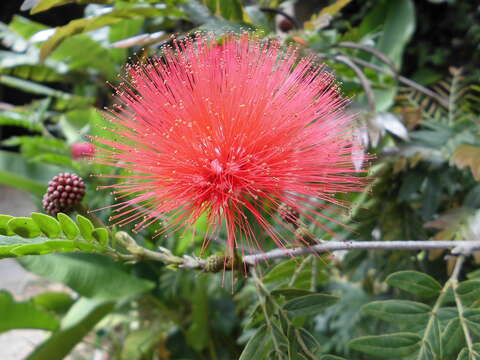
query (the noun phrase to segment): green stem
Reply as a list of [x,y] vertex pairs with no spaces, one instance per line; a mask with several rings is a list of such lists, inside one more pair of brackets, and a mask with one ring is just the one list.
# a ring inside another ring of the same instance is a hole
[[471,355],[475,353],[473,346],[473,341],[464,316],[464,307],[460,297],[457,292],[458,282],[458,276],[461,268],[465,260],[465,256],[461,254],[458,258],[453,271],[450,279],[452,288],[454,295],[456,305],[458,310],[459,316],[459,320],[462,327],[465,339],[469,353],[469,360],[471,357]]
[[[274,330],[267,311],[265,303],[265,296],[261,296],[261,292],[268,294],[268,291],[258,277],[255,269],[252,269],[251,273],[254,280],[255,285],[257,289],[257,296],[265,318],[266,323],[272,334],[273,334]],[[273,335],[271,336],[274,347],[279,359],[282,359],[282,352],[275,336]]]

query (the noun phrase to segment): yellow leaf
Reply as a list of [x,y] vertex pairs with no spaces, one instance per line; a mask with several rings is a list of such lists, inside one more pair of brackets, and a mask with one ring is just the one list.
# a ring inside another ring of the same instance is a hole
[[322,15],[327,14],[333,16],[349,3],[353,0],[337,0],[336,2],[326,7],[321,10],[319,15]]
[[480,181],[480,146],[469,145],[467,144],[463,144],[458,146],[455,151],[453,155],[453,162],[460,168],[469,167],[472,172],[475,179]]
[[340,10],[353,0],[338,0],[332,4],[328,6],[323,8],[319,13],[315,14],[311,17],[309,21],[305,22],[304,25],[305,29],[310,30],[318,30],[325,27],[329,25],[331,17],[340,11]]

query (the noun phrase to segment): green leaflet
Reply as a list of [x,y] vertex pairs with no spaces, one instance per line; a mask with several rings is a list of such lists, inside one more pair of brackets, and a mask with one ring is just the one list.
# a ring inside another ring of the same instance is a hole
[[29,255],[40,255],[55,252],[92,252],[103,253],[107,251],[110,236],[108,230],[104,228],[94,228],[92,223],[86,217],[80,217],[82,231],[79,230],[79,226],[69,217],[62,213],[58,213],[58,220],[51,216],[39,213],[32,213],[31,218],[23,217],[14,217],[7,215],[0,215],[0,258],[11,257],[17,257]]

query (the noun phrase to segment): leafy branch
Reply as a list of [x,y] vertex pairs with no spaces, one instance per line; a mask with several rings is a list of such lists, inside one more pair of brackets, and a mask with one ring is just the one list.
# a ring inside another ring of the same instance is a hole
[[[404,290],[424,299],[437,296],[432,308],[424,303],[407,300],[397,300],[375,301],[364,306],[363,311],[372,316],[405,327],[410,332],[401,332],[376,336],[364,336],[351,341],[350,347],[355,350],[375,356],[394,358],[402,357],[404,351],[415,355],[415,360],[438,359],[451,358],[460,351],[457,359],[466,360],[479,359],[479,344],[474,342],[478,339],[478,310],[474,308],[478,297],[479,280],[470,280],[459,282],[458,278],[465,260],[465,255],[461,254],[457,259],[455,266],[450,277],[442,288],[439,283],[428,275],[413,271],[403,271],[392,274],[386,279],[387,284]],[[453,309],[449,304],[455,305]],[[465,344],[466,348],[460,348]]]

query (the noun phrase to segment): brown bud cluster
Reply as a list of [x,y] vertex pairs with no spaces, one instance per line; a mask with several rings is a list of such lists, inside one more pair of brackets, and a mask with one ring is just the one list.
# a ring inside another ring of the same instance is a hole
[[45,211],[49,214],[55,216],[58,212],[63,212],[67,213],[73,210],[73,208],[81,202],[85,194],[85,183],[77,174],[61,173],[54,177],[48,184],[48,190],[43,199],[43,206]]

